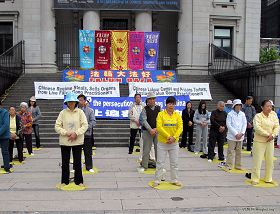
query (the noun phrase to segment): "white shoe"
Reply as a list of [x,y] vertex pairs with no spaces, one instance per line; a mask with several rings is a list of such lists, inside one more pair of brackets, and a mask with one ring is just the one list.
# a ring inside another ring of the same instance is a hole
[[32,156],[34,156],[34,153],[29,154]]
[[141,167],[139,167],[138,170],[139,173],[143,173],[145,170],[145,168]]
[[197,155],[200,153],[196,152],[193,154]]
[[211,163],[213,161],[210,159],[208,159],[208,162]]
[[89,172],[93,173],[96,172],[92,169],[90,169]]

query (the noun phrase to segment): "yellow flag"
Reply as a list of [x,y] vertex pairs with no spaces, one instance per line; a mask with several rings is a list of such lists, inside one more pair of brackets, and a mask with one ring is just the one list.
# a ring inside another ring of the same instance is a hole
[[112,31],[112,58],[111,69],[114,70],[127,70],[128,68],[128,31]]

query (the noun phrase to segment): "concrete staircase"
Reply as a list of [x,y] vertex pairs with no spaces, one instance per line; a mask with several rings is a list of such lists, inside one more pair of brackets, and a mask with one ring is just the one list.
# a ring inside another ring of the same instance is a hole
[[[111,147],[128,146],[129,138],[129,120],[103,120],[98,120],[94,131],[96,146],[109,146]],[[28,102],[29,98],[34,94],[34,81],[39,81],[52,82],[61,81],[62,77],[62,73],[51,73],[49,74],[26,74],[22,76],[14,86],[12,86],[4,100],[3,104],[5,108],[7,108],[12,105],[18,108],[21,101]],[[42,112],[42,117],[40,121],[40,130],[41,142],[43,146],[52,147],[58,147],[58,135],[55,133],[54,128],[55,121],[60,111],[62,110],[63,100],[38,100],[37,102]],[[221,100],[233,99],[235,97],[225,89],[220,83],[216,82],[214,78],[210,76],[178,76],[178,82],[189,82],[191,83],[198,82],[202,83],[209,82],[213,100],[206,103],[209,110],[214,110],[217,102]],[[128,96],[128,85],[121,85],[120,90],[121,96]],[[199,101],[193,101],[194,109],[197,108]]]

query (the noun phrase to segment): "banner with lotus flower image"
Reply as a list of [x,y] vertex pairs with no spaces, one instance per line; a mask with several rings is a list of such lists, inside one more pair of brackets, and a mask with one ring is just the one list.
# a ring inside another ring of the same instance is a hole
[[80,57],[80,67],[84,69],[89,69],[94,67],[94,31],[92,30],[79,30]]

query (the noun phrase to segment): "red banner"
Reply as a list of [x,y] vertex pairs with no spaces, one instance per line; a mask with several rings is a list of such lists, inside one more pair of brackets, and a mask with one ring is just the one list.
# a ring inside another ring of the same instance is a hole
[[129,55],[128,53],[129,58],[128,63],[129,69],[134,70],[143,70],[144,58],[144,32],[129,32]]
[[109,70],[110,68],[110,49],[111,35],[110,31],[95,31],[95,46],[94,53],[95,55],[94,66],[96,70]]

